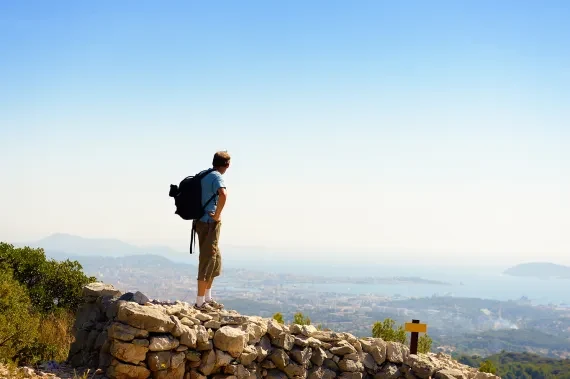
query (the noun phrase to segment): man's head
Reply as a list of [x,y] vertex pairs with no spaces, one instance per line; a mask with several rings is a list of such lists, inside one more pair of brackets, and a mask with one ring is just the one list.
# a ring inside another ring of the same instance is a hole
[[228,151],[219,151],[214,154],[214,155],[212,163],[213,168],[217,170],[222,174],[224,174],[230,164],[230,155],[226,152]]

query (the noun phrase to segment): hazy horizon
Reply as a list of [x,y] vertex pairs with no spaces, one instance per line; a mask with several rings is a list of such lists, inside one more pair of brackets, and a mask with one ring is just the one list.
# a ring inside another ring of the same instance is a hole
[[96,4],[68,2],[0,4],[0,168],[0,240],[17,243],[37,240],[56,232],[96,238],[114,238],[137,245],[166,245],[184,253],[188,246],[190,224],[174,215],[173,199],[168,197],[168,186],[209,166],[214,151],[228,149],[233,162],[225,177],[228,193],[221,235],[221,247],[259,247],[256,257],[274,257],[285,250],[296,260],[316,259],[377,261],[504,265],[536,260],[570,265],[570,73],[570,52],[564,46],[570,33],[570,4],[562,1],[512,2],[419,2],[398,3],[358,2],[226,2],[223,7],[205,3],[100,2]]

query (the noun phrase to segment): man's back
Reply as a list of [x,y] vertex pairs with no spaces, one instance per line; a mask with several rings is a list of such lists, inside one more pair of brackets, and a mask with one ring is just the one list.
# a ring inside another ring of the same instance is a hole
[[203,177],[201,182],[202,188],[202,205],[204,206],[212,196],[217,195],[205,206],[205,215],[199,220],[206,222],[212,222],[213,220],[209,214],[215,212],[218,202],[219,195],[218,194],[218,190],[221,188],[225,188],[225,184],[221,173],[215,170]]

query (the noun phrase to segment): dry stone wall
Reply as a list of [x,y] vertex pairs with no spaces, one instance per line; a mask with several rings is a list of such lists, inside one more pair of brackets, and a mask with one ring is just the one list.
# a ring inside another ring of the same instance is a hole
[[291,379],[295,378],[326,379],[338,378],[349,379],[373,378],[378,379],[415,378],[470,379],[499,378],[460,364],[443,353],[410,355],[408,346],[375,338],[358,338],[348,333],[318,330],[312,325],[282,325],[273,320],[256,316],[245,316],[228,310],[205,312],[197,311],[188,303],[160,304],[151,302],[142,294],[122,294],[112,286],[94,282],[84,288],[85,303],[80,307],[74,328],[75,340],[70,349],[68,361],[73,367],[101,369],[108,378],[151,378],[201,379],[205,378],[228,379]]

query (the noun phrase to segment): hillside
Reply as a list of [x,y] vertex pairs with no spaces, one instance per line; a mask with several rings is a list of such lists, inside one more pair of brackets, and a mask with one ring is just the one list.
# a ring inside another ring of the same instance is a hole
[[528,353],[503,352],[483,358],[476,356],[459,355],[455,357],[460,362],[472,366],[479,367],[482,362],[490,360],[497,369],[497,374],[506,379],[543,378],[570,379],[570,359],[557,359],[547,358],[534,354]]
[[514,266],[504,271],[504,274],[513,276],[528,277],[532,277],[544,279],[553,278],[559,278],[570,279],[570,267],[568,266],[545,262],[533,262],[531,263],[525,263]]

